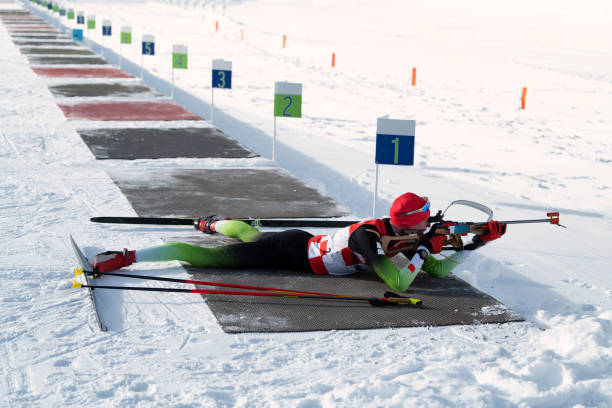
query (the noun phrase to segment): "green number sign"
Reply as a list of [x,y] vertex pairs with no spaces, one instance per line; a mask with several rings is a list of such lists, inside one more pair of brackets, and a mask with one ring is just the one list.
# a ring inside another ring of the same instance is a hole
[[275,94],[274,101],[274,116],[281,117],[290,117],[299,118],[301,117],[301,113],[302,95]]
[[122,32],[121,34],[120,43],[123,44],[131,44],[132,40],[132,36],[131,32]]
[[302,98],[302,83],[276,82],[275,84],[274,107],[274,117],[284,117],[301,118]]
[[188,69],[188,51],[186,46],[182,45],[173,45],[172,63],[172,67],[178,69]]

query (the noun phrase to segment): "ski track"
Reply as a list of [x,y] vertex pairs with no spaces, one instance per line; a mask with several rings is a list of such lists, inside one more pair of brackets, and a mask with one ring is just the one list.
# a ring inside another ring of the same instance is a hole
[[[381,173],[381,203],[388,205],[409,179],[415,191],[431,191],[437,203],[474,196],[508,218],[538,218],[549,208],[560,204],[567,230],[533,227],[511,229],[507,238],[474,256],[456,274],[528,318],[523,324],[269,334],[224,334],[199,295],[102,292],[103,314],[111,331],[100,334],[86,292],[69,288],[74,263],[67,235],[72,232],[89,257],[103,248],[140,247],[159,243],[168,230],[94,225],[88,217],[103,214],[136,215],[104,170],[108,168],[189,167],[197,163],[184,160],[97,163],[74,129],[79,123],[66,121],[46,86],[64,82],[35,76],[1,24],[0,133],[0,225],[0,321],[2,332],[0,395],[5,406],[120,406],[124,407],[267,406],[328,407],[351,406],[612,407],[611,350],[612,291],[608,245],[612,223],[610,216],[610,116],[605,110],[612,92],[605,74],[542,60],[525,63],[529,49],[508,68],[542,79],[544,85],[529,87],[529,111],[520,113],[508,101],[520,85],[501,86],[495,78],[476,77],[436,82],[443,65],[420,54],[426,73],[418,90],[405,91],[407,80],[397,68],[373,77],[376,53],[366,61],[349,51],[359,48],[369,50],[382,38],[394,39],[393,23],[361,24],[359,30],[339,24],[337,33],[357,35],[367,27],[374,40],[345,45],[336,73],[322,67],[323,52],[297,53],[290,47],[284,55],[276,51],[280,27],[268,23],[257,7],[283,7],[272,1],[170,5],[150,2],[146,11],[133,4],[78,3],[99,16],[111,14],[115,26],[132,23],[135,31],[155,31],[160,45],[173,37],[190,45],[193,69],[177,78],[177,84],[207,98],[210,89],[192,78],[208,77],[209,55],[227,50],[236,61],[235,82],[246,84],[216,98],[220,112],[232,112],[218,126],[240,131],[236,116],[267,136],[238,139],[265,156],[251,165],[268,166],[269,112],[273,79],[267,67],[276,66],[275,74],[296,80],[307,75],[309,96],[304,103],[305,117],[298,123],[279,123],[279,164],[363,216],[371,200],[335,190],[325,171],[300,167],[310,162],[300,155],[319,149],[317,160],[365,192],[373,190],[374,172],[371,156],[374,132],[371,124],[389,99],[399,103],[390,109],[391,116],[417,118],[417,167]],[[202,13],[207,24],[220,17],[223,29],[215,42],[210,31],[199,32],[208,51],[197,51],[193,25]],[[449,5],[434,27],[415,20],[423,39],[429,35],[434,45],[454,39],[434,34],[461,5]],[[307,44],[345,43],[324,38],[324,33],[300,33],[298,23],[288,41],[303,52]],[[186,276],[178,263],[133,266],[127,270],[165,276]],[[367,2],[329,4],[324,20],[346,10],[351,18],[373,7]],[[587,101],[568,110],[584,120],[576,124],[562,101],[582,95]],[[249,41],[239,43],[227,28],[244,27]],[[458,73],[471,64],[449,49]],[[202,161],[202,166],[233,166],[233,161]],[[169,69],[164,65],[149,68],[155,75],[166,77]],[[339,147],[348,152],[340,164],[331,154]],[[437,13],[435,6],[420,5],[424,17]],[[162,15],[170,24],[162,31],[153,23]],[[135,50],[125,50],[125,60],[141,61]],[[465,23],[488,10],[482,2]],[[349,68],[343,57],[361,63],[362,70]],[[563,6],[551,16],[565,23]],[[458,163],[456,157],[471,157],[476,149],[479,157]],[[501,66],[483,58],[483,69]],[[251,61],[248,75],[237,68]],[[401,9],[400,2],[389,2],[390,10]],[[351,107],[336,116],[336,105]],[[289,137],[299,153],[289,151]],[[413,43],[415,55],[425,46]],[[505,136],[491,141],[496,131]],[[525,33],[505,28],[520,37]],[[464,97],[471,91],[479,98]],[[510,17],[519,12],[506,9]]]

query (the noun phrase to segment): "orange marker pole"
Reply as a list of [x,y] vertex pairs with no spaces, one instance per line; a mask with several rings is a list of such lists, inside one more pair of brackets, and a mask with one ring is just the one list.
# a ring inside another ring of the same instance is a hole
[[335,55],[336,57],[335,53],[332,53],[332,67],[335,67]]
[[416,86],[416,68],[413,67],[412,70],[412,77],[411,84],[412,86]]
[[216,32],[220,31],[219,30],[219,23],[220,22],[216,21]]
[[524,110],[526,105],[526,101],[527,87],[523,87],[522,90],[521,105],[521,109]]
[[287,47],[286,46],[286,35],[283,35],[283,48]]
[[245,30],[241,29],[241,40],[244,40],[244,31]]

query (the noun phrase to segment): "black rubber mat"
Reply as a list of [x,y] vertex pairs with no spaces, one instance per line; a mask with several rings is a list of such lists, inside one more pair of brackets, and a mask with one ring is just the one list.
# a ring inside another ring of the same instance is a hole
[[[291,298],[215,295],[202,295],[225,332],[230,333],[253,332],[282,332],[429,326],[468,325],[487,323],[504,323],[524,320],[524,318],[495,299],[476,289],[452,274],[443,279],[434,278],[421,272],[405,295],[423,300],[422,307],[402,306],[372,306],[368,302],[356,301],[307,300]],[[363,271],[350,276],[325,276],[293,271],[261,269],[253,270],[231,270],[195,268],[184,264],[193,279],[216,282],[233,283],[357,296],[380,297],[389,289],[374,272]],[[201,289],[225,289],[219,287],[201,286]]]
[[55,39],[59,39],[64,40],[69,38],[67,35],[58,33],[59,34],[28,34],[13,32],[9,34],[15,39],[25,39],[32,40],[39,39],[39,40],[43,39],[48,40]]
[[151,159],[184,157],[189,158],[247,158],[259,156],[257,154],[246,148],[219,130],[212,128],[127,128],[123,129],[105,129],[77,130],[80,135],[97,159]]
[[68,47],[62,48],[26,48],[24,47],[20,49],[20,53],[27,55],[83,55],[97,55],[89,50],[81,48]]
[[38,46],[58,46],[62,47],[66,46],[67,47],[72,46],[76,47],[78,44],[71,40],[66,39],[62,40],[46,41],[35,40],[23,39],[15,39],[14,37],[13,41],[16,45],[25,47]]
[[8,31],[11,36],[22,36],[20,35],[28,36],[51,35],[57,35],[64,34],[57,30],[53,29],[28,29],[8,28]]
[[59,57],[37,56],[28,56],[29,63],[36,65],[103,65],[108,63],[105,59],[98,57]]
[[213,214],[221,214],[232,217],[253,217],[257,218],[274,217],[333,217],[347,215],[346,211],[329,198],[324,196],[284,170],[279,168],[165,169],[127,169],[108,169],[107,172],[119,187],[133,207],[140,216],[167,216],[190,217]]
[[90,84],[72,84],[53,86],[48,87],[55,96],[70,97],[124,97],[128,96],[137,97],[160,97],[164,95],[147,86],[139,84],[102,83],[94,83]]

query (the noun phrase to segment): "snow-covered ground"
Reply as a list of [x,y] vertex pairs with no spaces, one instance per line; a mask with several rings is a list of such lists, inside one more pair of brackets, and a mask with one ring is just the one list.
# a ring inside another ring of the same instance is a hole
[[[99,333],[85,292],[69,289],[74,262],[67,238],[69,232],[93,254],[100,248],[136,248],[159,243],[161,236],[191,234],[183,229],[94,225],[87,220],[93,215],[134,215],[132,208],[103,170],[123,167],[215,167],[235,164],[224,160],[96,161],[74,129],[82,123],[67,122],[46,86],[53,83],[33,74],[4,27],[0,27],[0,279],[1,365],[0,394],[3,406],[450,406],[612,406],[612,256],[610,252],[612,196],[612,49],[612,5],[605,1],[431,1],[188,1],[167,2],[66,2],[67,7],[113,21],[114,36],[105,42],[107,57],[120,52],[117,34],[121,25],[132,25],[135,45],[120,49],[126,68],[139,74],[141,34],[155,34],[158,56],[145,58],[145,80],[169,95],[171,45],[188,45],[190,69],[176,73],[176,99],[208,118],[211,59],[222,58],[233,61],[233,90],[215,92],[215,125],[262,155],[250,165],[270,166],[273,127],[272,106],[274,80],[303,82],[303,119],[278,119],[277,163],[362,217],[370,217],[374,184],[374,145],[377,116],[417,120],[416,167],[381,167],[378,215],[383,215],[396,195],[410,190],[430,197],[436,210],[456,199],[468,199],[492,206],[499,220],[542,218],[548,210],[559,210],[565,229],[543,224],[511,226],[503,239],[484,248],[455,270],[457,275],[527,317],[527,322],[513,324],[309,333],[226,335],[198,295],[107,293],[102,301],[111,332]],[[168,276],[186,276],[177,263],[135,266],[130,269]],[[527,110],[518,111],[522,86],[528,87]],[[417,87],[409,87],[411,67],[418,67]],[[100,29],[87,39],[100,45]],[[336,68],[331,68],[331,53],[336,52]],[[287,35],[287,48],[282,48],[282,34]]]

